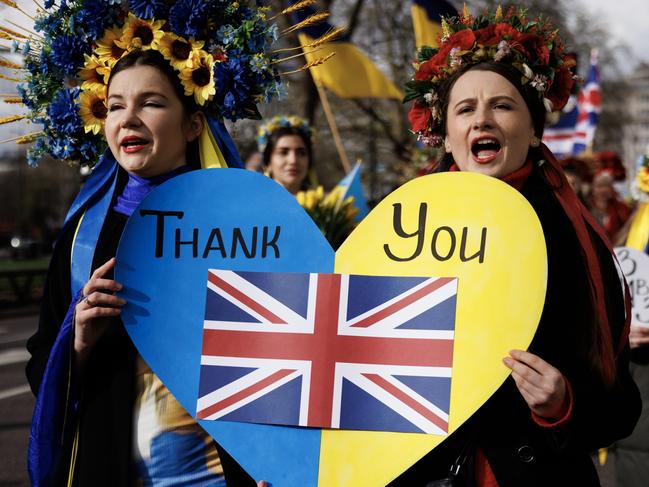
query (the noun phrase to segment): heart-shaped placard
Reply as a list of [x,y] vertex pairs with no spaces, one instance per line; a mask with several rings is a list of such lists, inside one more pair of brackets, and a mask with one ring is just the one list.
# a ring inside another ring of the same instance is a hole
[[[543,232],[534,211],[519,193],[498,180],[474,174],[439,174],[416,179],[393,192],[370,213],[339,250],[337,256],[293,197],[274,182],[255,173],[238,170],[198,171],[171,179],[146,198],[126,225],[117,256],[116,279],[126,286],[121,294],[128,302],[122,313],[124,324],[144,359],[190,414],[195,413],[198,394],[207,269],[214,268],[248,271],[339,273],[378,275],[459,277],[449,425],[449,434],[464,422],[501,384],[509,373],[500,360],[512,348],[528,348],[542,310],[547,270]],[[275,487],[321,485],[384,485],[441,442],[446,436],[400,433],[325,430],[202,420],[199,424],[230,452],[254,478],[270,480]]]

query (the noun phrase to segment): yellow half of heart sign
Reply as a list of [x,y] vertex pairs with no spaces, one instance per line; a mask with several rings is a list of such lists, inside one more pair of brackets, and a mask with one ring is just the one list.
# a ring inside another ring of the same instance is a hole
[[[541,225],[532,207],[519,192],[497,179],[473,173],[443,173],[417,178],[394,191],[370,213],[336,253],[335,273],[375,275],[458,277],[458,288],[449,416],[449,435],[479,408],[505,380],[510,372],[501,361],[512,348],[527,349],[536,330],[543,307],[547,277],[547,262],[545,242]],[[395,478],[447,437],[427,434],[324,430],[322,434],[319,476],[319,486],[381,486]]]

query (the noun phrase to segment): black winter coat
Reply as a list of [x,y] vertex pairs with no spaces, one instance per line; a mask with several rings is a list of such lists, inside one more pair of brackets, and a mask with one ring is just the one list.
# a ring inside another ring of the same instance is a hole
[[[563,429],[543,428],[532,419],[530,410],[510,377],[471,418],[439,446],[394,481],[391,485],[414,487],[448,476],[449,470],[464,449],[468,454],[455,485],[473,485],[474,453],[479,447],[487,459],[500,487],[569,486],[594,486],[600,483],[588,453],[626,436],[632,431],[640,413],[641,404],[638,391],[628,372],[628,347],[618,358],[616,383],[608,388],[588,365],[585,335],[593,324],[593,315],[588,294],[588,281],[577,238],[570,221],[536,166],[521,191],[535,210],[540,220],[546,240],[548,257],[548,282],[545,302],[539,326],[529,350],[560,370],[571,384],[573,391],[573,410],[571,419]],[[613,260],[605,246],[596,236],[591,236],[598,242],[597,249],[603,272],[609,318],[612,328],[614,345],[619,342],[625,320],[623,291]]]
[[[53,485],[67,486],[75,433],[79,426],[78,448],[74,464],[74,486],[110,487],[134,485],[136,474],[132,461],[132,429],[135,394],[135,368],[137,352],[120,320],[115,319],[113,324],[97,343],[84,367],[84,378],[75,377],[72,369],[72,393],[79,401],[76,415],[72,410],[72,404],[68,405],[65,428]],[[26,373],[33,392],[37,395],[49,355],[72,298],[70,288],[70,255],[76,221],[70,223],[60,237],[51,260],[42,303],[38,330],[28,341],[27,347],[32,356],[27,365]],[[110,210],[102,227],[92,264],[93,271],[115,255],[118,243],[128,217]],[[256,485],[253,481],[223,449],[216,444],[227,481],[230,476],[238,480],[233,485]]]

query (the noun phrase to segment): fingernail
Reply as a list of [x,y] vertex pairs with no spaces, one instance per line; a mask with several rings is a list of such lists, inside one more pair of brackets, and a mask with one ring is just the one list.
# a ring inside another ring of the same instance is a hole
[[508,357],[504,357],[502,360],[506,366],[511,368],[512,364],[512,362],[510,358]]

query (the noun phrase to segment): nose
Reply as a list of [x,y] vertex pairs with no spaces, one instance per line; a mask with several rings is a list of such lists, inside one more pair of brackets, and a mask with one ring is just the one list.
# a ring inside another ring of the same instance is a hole
[[479,131],[484,129],[493,128],[493,121],[491,112],[488,107],[480,107],[476,109],[474,118],[473,123],[473,129]]
[[296,151],[292,150],[288,152],[286,158],[287,162],[291,164],[296,164],[297,162],[297,155]]
[[141,121],[138,116],[134,108],[135,107],[125,107],[121,113],[122,116],[120,122],[120,127],[123,128],[136,127],[141,125]]

